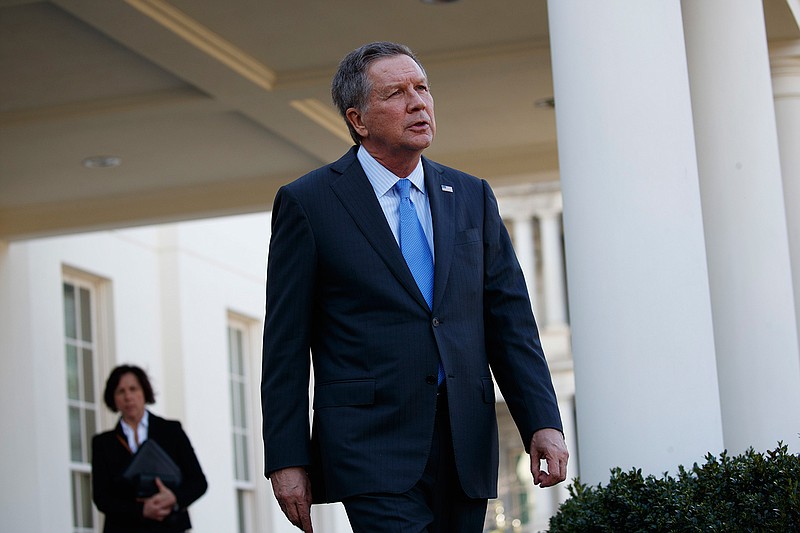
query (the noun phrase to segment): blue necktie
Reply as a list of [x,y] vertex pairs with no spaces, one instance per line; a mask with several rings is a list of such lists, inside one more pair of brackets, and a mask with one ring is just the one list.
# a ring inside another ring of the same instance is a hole
[[[426,237],[414,206],[410,198],[410,189],[411,183],[409,179],[399,179],[396,184],[396,188],[400,196],[399,213],[400,224],[399,241],[401,251],[412,274],[429,307],[432,308],[434,279],[434,268],[433,257]],[[438,384],[441,385],[444,380],[444,371],[440,361],[438,371]]]

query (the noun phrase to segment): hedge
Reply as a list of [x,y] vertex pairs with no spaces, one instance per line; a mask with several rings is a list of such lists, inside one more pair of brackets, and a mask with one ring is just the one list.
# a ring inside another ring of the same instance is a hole
[[624,472],[619,468],[612,469],[608,485],[587,486],[576,479],[569,488],[570,498],[564,502],[550,521],[550,533],[601,532],[800,532],[800,455],[789,454],[787,445],[779,443],[777,449],[761,454],[750,448],[743,455],[731,456],[723,451],[718,458],[709,453],[702,467],[696,463],[688,470],[681,465],[675,478],[666,473],[661,477],[650,475],[644,477],[640,468]]

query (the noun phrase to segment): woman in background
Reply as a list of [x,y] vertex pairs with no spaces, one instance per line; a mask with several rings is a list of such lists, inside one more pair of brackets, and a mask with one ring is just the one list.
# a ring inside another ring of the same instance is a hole
[[[187,507],[206,492],[207,482],[190,442],[178,421],[167,420],[150,413],[144,406],[155,402],[153,390],[146,373],[138,366],[122,365],[114,369],[107,380],[104,396],[105,403],[111,411],[120,413],[120,420],[113,430],[96,435],[92,442],[92,475],[93,499],[98,509],[105,514],[104,533],[183,532],[191,528]],[[137,498],[135,485],[125,480],[122,476],[140,445],[149,439],[157,442],[179,467],[183,477],[179,487],[171,489],[156,478],[157,492],[148,498]]]

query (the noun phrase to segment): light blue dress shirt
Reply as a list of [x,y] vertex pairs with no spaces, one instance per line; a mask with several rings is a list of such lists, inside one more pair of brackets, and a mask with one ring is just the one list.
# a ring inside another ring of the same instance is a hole
[[136,453],[140,445],[148,439],[149,419],[149,413],[146,409],[141,420],[136,428],[132,427],[123,420],[120,420],[123,432],[126,437],[129,447],[132,453]]
[[[371,156],[364,147],[360,146],[357,152],[358,159],[372,186],[396,241],[399,245],[399,207],[400,197],[394,186],[400,178],[387,169]],[[433,231],[429,200],[425,192],[423,168],[421,158],[419,163],[408,177],[413,185],[410,190],[410,198],[414,205],[435,262],[433,240]]]

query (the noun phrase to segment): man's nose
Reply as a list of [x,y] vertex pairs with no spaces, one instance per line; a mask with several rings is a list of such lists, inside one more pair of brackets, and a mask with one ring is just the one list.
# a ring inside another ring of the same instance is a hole
[[427,107],[427,103],[417,91],[411,91],[408,101],[408,110],[412,111],[420,109],[424,109]]

